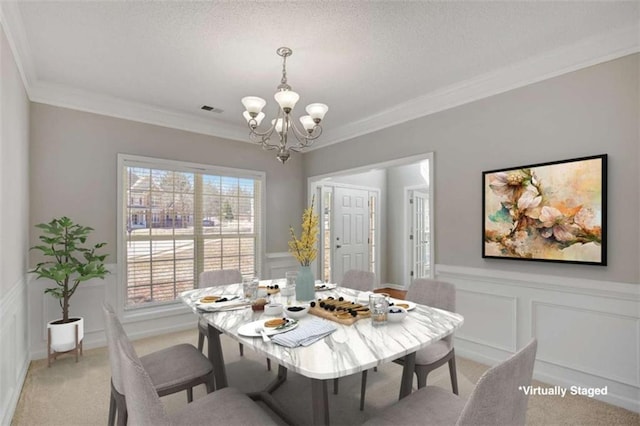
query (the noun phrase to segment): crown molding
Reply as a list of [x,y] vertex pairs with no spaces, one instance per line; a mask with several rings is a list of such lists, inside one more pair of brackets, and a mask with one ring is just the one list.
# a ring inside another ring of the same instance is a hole
[[469,79],[413,99],[358,121],[333,129],[325,129],[322,139],[307,151],[314,150],[416,119],[425,116],[528,85],[631,54],[640,52],[640,20],[632,26],[615,30],[605,35],[591,37],[569,46],[565,46],[507,67]]
[[234,125],[211,118],[205,118],[178,111],[135,102],[74,88],[39,82],[31,86],[30,97],[31,101],[129,120],[171,128],[223,138],[248,142],[248,130],[238,125]]
[[[634,53],[640,52],[640,20],[631,26],[615,30],[603,35],[591,37],[569,46],[565,46],[507,67],[469,79],[413,99],[360,120],[335,128],[324,129],[323,137],[306,151],[311,151],[458,106]],[[39,80],[24,30],[17,2],[0,2],[0,19],[17,63],[27,93],[31,101],[203,134],[250,143],[247,130],[240,122],[236,125],[211,118],[205,118],[192,114],[130,101],[64,86],[46,83]]]
[[33,57],[30,50],[22,22],[22,18],[18,6],[17,2],[0,2],[0,20],[16,63],[28,96],[31,96],[30,90],[33,84],[37,79],[35,72],[35,65],[32,59]]

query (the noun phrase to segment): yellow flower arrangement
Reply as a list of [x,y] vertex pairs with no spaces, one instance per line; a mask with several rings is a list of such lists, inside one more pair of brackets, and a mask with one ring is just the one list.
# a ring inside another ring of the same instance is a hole
[[318,215],[314,213],[314,207],[315,195],[312,199],[311,206],[304,211],[302,219],[302,232],[299,240],[296,236],[292,227],[290,227],[291,239],[289,242],[289,251],[298,261],[303,266],[310,266],[311,262],[316,259],[317,253],[316,247],[319,225],[319,219]]

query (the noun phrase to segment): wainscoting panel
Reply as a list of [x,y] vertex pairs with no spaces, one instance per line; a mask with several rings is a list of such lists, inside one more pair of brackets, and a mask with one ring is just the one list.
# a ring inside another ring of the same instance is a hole
[[456,351],[459,355],[485,364],[494,365],[506,358],[534,337],[539,340],[534,377],[551,385],[607,388],[607,394],[595,398],[635,411],[640,411],[640,284],[579,280],[568,278],[445,265],[436,265],[436,279],[454,283],[457,289],[457,309],[465,318],[465,323],[456,334]]
[[15,410],[26,375],[30,361],[27,343],[27,294],[24,280],[19,280],[0,300],[0,424],[5,425],[10,424]]
[[457,311],[465,313],[465,322],[461,330],[457,333],[457,337],[483,345],[510,352],[515,352],[517,345],[516,337],[517,319],[517,301],[516,297],[510,297],[473,291],[458,289],[456,301]]
[[640,319],[591,309],[578,309],[570,307],[545,303],[533,302],[532,334],[539,339],[537,359],[563,367],[574,369],[607,379],[611,379],[633,386],[640,386],[640,382],[635,362],[640,358],[637,342]]

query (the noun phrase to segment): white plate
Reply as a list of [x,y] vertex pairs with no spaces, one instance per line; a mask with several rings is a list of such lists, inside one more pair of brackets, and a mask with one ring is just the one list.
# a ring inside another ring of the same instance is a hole
[[210,302],[201,302],[201,299],[207,296],[207,295],[203,295],[197,298],[198,299],[194,302],[196,306],[205,305],[205,306],[214,305],[212,306],[218,305],[223,306],[223,304],[225,304],[229,302],[236,302],[236,303],[241,300],[240,299],[237,295],[229,294],[223,295],[208,295],[209,296],[213,296],[221,298],[225,298],[229,300],[228,301],[222,302],[216,302],[218,301]]
[[410,301],[399,299],[390,298],[390,302],[394,303],[394,305],[402,304],[403,305],[407,305],[407,307],[403,306],[402,306],[405,310],[410,311],[416,308],[416,303]]
[[[260,326],[264,326],[264,323],[269,320],[263,319],[246,324],[242,325],[237,331],[240,335],[248,337],[259,337],[261,336],[260,332],[256,332],[256,327]],[[292,323],[286,327],[281,329],[264,327],[265,333],[269,336],[289,331],[296,328],[298,325],[298,321],[291,319],[288,320]]]
[[333,283],[319,283],[315,284],[315,291],[324,291],[333,290],[337,288],[337,284]]

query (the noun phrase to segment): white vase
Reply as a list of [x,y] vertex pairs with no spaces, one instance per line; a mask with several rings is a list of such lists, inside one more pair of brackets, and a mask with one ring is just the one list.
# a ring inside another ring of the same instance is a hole
[[50,330],[51,336],[51,349],[56,352],[65,352],[74,349],[76,346],[76,324],[78,327],[78,342],[82,341],[84,334],[84,321],[82,317],[78,317],[76,318],[70,318],[70,322],[66,323],[58,323],[62,321],[62,319],[53,320],[47,323],[47,329]]

